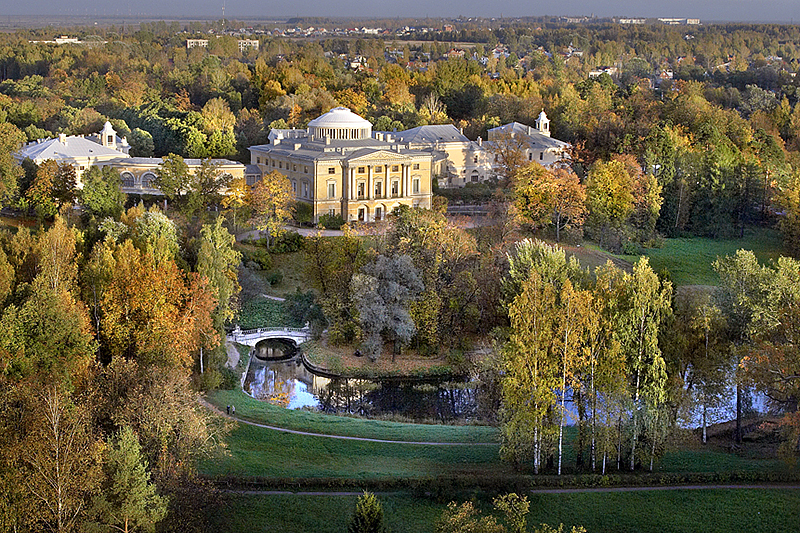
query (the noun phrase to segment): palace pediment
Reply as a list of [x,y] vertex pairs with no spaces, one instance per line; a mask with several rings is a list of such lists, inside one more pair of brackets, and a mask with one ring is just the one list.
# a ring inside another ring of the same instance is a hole
[[406,162],[411,161],[412,158],[407,155],[389,150],[377,149],[364,149],[354,152],[345,159],[347,162],[354,163],[368,163],[373,162],[382,164],[386,164],[388,162]]

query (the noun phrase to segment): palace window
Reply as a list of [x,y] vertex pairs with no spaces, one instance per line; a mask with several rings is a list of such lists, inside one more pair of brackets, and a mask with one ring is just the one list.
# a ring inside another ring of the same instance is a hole
[[539,157],[540,160],[543,160],[543,152],[540,152]]
[[379,165],[379,166],[374,167],[375,172],[377,173],[381,173],[383,169],[383,167]]
[[379,181],[375,183],[375,197],[379,199],[382,195],[382,182]]
[[412,170],[419,170],[420,166],[419,163],[414,163],[412,168],[414,169]]
[[363,167],[358,167],[357,170],[358,173],[363,174],[365,171],[365,167],[361,166]]
[[308,166],[304,166],[304,173],[306,173],[307,174],[309,170]]
[[419,194],[420,190],[420,182],[419,178],[414,178],[412,181],[412,188],[413,194]]
[[328,183],[328,199],[332,199],[336,197],[336,184],[334,183]]
[[335,167],[329,167],[328,170],[328,174],[335,174],[336,170]]
[[529,161],[533,160],[532,159],[532,153],[527,154],[529,155]]
[[399,181],[395,180],[392,181],[392,186],[391,191],[392,197],[396,197],[399,196]]
[[303,182],[303,196],[304,198],[308,198],[309,196],[309,186],[307,182]]
[[297,182],[294,180],[292,180],[292,186],[293,192],[295,195],[296,197],[297,193]]
[[358,199],[363,199],[365,195],[365,183],[360,181],[357,185],[357,191]]
[[397,165],[392,165],[391,170],[393,172],[398,172],[399,168],[399,166]]

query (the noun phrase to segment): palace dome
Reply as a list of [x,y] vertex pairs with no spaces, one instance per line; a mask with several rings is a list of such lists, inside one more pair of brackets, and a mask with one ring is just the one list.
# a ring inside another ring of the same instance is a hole
[[348,140],[367,139],[371,138],[372,132],[372,124],[367,120],[354,113],[347,108],[343,107],[337,107],[324,114],[308,123],[308,135],[315,139],[322,139],[327,137],[333,140]]

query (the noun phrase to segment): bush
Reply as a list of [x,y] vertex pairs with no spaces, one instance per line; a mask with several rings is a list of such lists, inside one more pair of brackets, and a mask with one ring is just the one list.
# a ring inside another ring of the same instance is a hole
[[239,384],[239,379],[235,372],[230,368],[225,366],[220,369],[221,381],[219,385],[219,389],[229,390],[233,390],[237,388]]
[[292,219],[299,225],[310,225],[313,221],[313,209],[312,205],[304,202],[296,202],[292,210]]
[[198,389],[202,391],[207,391],[219,388],[222,382],[222,376],[220,372],[215,369],[206,369],[204,373],[195,376],[195,384]]
[[348,527],[348,533],[384,533],[386,529],[383,523],[384,515],[382,505],[375,495],[365,491],[363,495],[357,500],[355,511]]
[[282,282],[283,276],[282,272],[279,270],[275,270],[268,275],[267,278],[268,283],[272,286],[278,285]]
[[305,242],[304,237],[296,232],[284,232],[273,239],[273,243],[270,251],[275,254],[292,253],[302,250]]
[[337,230],[341,229],[345,222],[341,215],[335,215],[325,214],[320,216],[318,225],[321,227],[326,229]]
[[266,250],[260,249],[255,251],[252,258],[256,262],[260,265],[262,270],[267,270],[271,268],[273,263],[270,254]]

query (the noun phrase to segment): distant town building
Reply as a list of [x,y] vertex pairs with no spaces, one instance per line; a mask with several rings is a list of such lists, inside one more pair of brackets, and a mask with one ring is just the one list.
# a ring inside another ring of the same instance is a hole
[[626,24],[641,25],[646,23],[646,19],[642,18],[621,18],[617,20],[619,24]]
[[238,40],[238,45],[240,52],[244,52],[247,49],[258,50],[260,42],[257,40],[242,39],[244,40]]
[[207,48],[209,43],[209,39],[187,39],[186,47],[189,49],[196,47],[202,47]]

